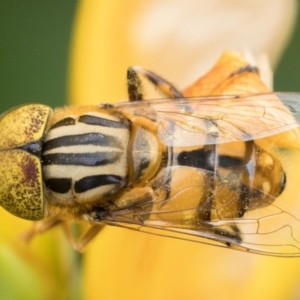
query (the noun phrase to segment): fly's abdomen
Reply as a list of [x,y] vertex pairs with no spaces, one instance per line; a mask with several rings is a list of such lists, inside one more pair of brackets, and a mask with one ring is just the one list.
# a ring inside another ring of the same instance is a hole
[[216,165],[214,186],[215,188],[215,195],[212,204],[213,209],[211,215],[211,219],[218,219],[242,217],[248,211],[264,207],[272,204],[285,188],[285,174],[280,162],[275,156],[263,149],[257,146],[253,140],[247,142],[238,142],[218,145],[216,148],[218,154],[216,158]]
[[[269,153],[256,145],[253,141],[222,144],[202,145],[190,147],[177,147],[169,148],[169,161],[167,167],[162,169],[154,181],[159,200],[153,207],[153,211],[173,211],[177,213],[161,215],[159,217],[171,221],[175,219],[180,221],[182,226],[203,220],[207,221],[242,217],[248,211],[264,207],[272,204],[285,188],[285,174],[279,160]],[[154,219],[158,216],[154,215]]]
[[84,111],[80,110],[77,115],[73,113],[60,119],[55,120],[46,135],[42,152],[42,160],[44,180],[45,185],[52,196],[51,198],[62,204],[83,203],[101,202],[122,189],[126,183],[126,179],[128,171],[127,153],[127,149],[129,141],[129,122],[104,110],[95,111],[95,107],[93,111],[86,109]]

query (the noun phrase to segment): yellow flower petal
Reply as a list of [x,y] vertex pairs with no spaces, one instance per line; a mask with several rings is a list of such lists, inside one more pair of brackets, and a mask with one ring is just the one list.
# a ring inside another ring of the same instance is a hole
[[76,18],[70,64],[70,102],[74,104],[96,104],[102,102],[116,102],[117,100],[127,98],[126,86],[125,82],[126,72],[130,62],[129,55],[129,47],[127,39],[127,23],[133,13],[133,8],[140,2],[136,1],[125,2],[101,1],[93,1],[83,0],[80,3]]

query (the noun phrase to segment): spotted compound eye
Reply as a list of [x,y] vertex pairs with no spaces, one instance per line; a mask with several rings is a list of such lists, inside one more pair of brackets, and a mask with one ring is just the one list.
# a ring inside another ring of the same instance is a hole
[[11,213],[21,218],[31,220],[39,220],[44,218],[44,207],[43,184],[41,163],[40,159],[41,145],[41,141],[43,137],[46,125],[51,109],[46,106],[38,104],[32,104],[18,107],[11,110],[0,116],[0,205]]

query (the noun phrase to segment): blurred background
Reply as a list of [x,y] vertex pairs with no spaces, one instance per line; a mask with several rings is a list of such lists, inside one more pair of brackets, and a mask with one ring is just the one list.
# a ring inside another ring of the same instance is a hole
[[63,105],[66,101],[67,70],[68,70],[70,43],[73,22],[77,3],[73,0],[61,1],[54,1],[42,2],[33,0],[28,2],[18,1],[1,1],[0,6],[0,16],[1,24],[0,29],[1,51],[0,86],[1,94],[1,112],[14,105],[33,102],[41,102],[53,106]]
[[[54,106],[60,106],[66,103],[68,94],[68,76],[73,25],[78,2],[73,0],[43,2],[32,0],[25,1],[0,1],[0,42],[0,67],[0,111],[4,111],[11,107],[22,103],[39,102]],[[300,22],[298,17],[290,40],[286,44],[281,58],[276,58],[274,84],[276,91],[300,91]],[[158,67],[151,67],[155,72],[162,63],[160,58],[153,55]],[[118,60],[123,53],[116,48],[111,50]],[[125,83],[126,68],[121,75]],[[175,78],[167,78],[177,84]],[[99,98],[99,102],[108,100]],[[259,38],[268,39],[267,35]],[[258,30],[256,35],[263,34]],[[252,16],[255,22],[257,16]],[[105,43],[105,37],[102,37],[103,43]],[[116,42],[120,37],[116,35]],[[297,15],[300,10],[297,8]],[[148,53],[151,55],[151,48]],[[118,20],[111,21],[118,22]]]
[[[72,103],[88,103],[111,102],[126,98],[126,68],[130,65],[142,65],[160,74],[181,88],[189,84],[207,71],[224,50],[252,51],[254,55],[268,55],[274,70],[274,90],[300,92],[300,25],[298,0],[244,1],[200,1],[184,0],[144,1],[132,0],[121,3],[117,1],[98,1],[96,5],[89,1],[58,1],[12,0],[0,2],[0,112],[24,103],[40,102],[54,107]],[[97,299],[118,299],[116,289],[123,299],[171,299],[201,295],[203,299],[241,299],[242,294],[244,299],[283,299],[281,295],[287,295],[286,299],[300,299],[300,268],[296,268],[298,261],[273,259],[204,246],[192,245],[179,241],[161,239],[131,232],[123,236],[123,230],[107,228],[91,247],[91,251],[81,256],[73,251],[59,230],[36,238],[28,248],[20,246],[13,238],[30,226],[30,222],[20,220],[0,210],[0,291],[0,298],[22,299],[30,293],[31,299]],[[127,251],[122,249],[134,241],[134,248]],[[245,285],[238,284],[241,277],[245,276]],[[111,241],[112,233],[120,242]],[[170,249],[175,249],[169,259]],[[184,256],[194,259],[185,261]],[[103,250],[107,244],[108,252]],[[148,264],[146,270],[144,259]]]

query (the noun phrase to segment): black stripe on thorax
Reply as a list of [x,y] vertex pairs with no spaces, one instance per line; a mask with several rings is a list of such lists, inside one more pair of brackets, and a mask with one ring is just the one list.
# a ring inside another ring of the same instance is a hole
[[115,163],[119,158],[118,153],[108,152],[96,152],[90,153],[58,153],[43,155],[42,158],[42,163],[44,166],[49,165],[67,165],[88,166],[101,166]]
[[115,121],[104,118],[99,117],[97,116],[87,115],[83,115],[79,117],[78,122],[84,123],[90,125],[100,126],[116,128],[123,128],[127,129],[128,128],[127,124],[126,124],[121,121]]
[[46,186],[51,190],[57,193],[63,194],[68,192],[71,190],[72,184],[72,179],[70,178],[51,178],[44,181]]
[[75,119],[71,117],[66,117],[68,118],[65,118],[52,125],[50,129],[54,129],[60,127],[66,126],[73,125],[77,122],[76,121]]
[[98,146],[111,147],[115,148],[122,149],[122,146],[120,142],[116,137],[108,135],[103,135],[105,134],[91,132],[91,133],[80,134],[76,135],[69,135],[56,138],[46,141],[43,146],[43,152],[56,148],[61,147],[71,146],[78,145],[91,145]]
[[[115,184],[120,185],[122,184],[123,178],[119,176],[115,175],[97,175],[85,177],[75,182],[74,189],[76,193],[82,193],[94,188],[95,188],[111,184]],[[54,192],[62,194],[66,193],[70,191],[72,187],[72,178],[51,178],[46,180],[45,179],[45,184],[48,188]]]
[[75,182],[74,189],[76,193],[82,193],[94,188],[111,184],[115,184],[120,185],[122,182],[122,177],[115,175],[93,175],[95,176],[91,176],[85,177]]

